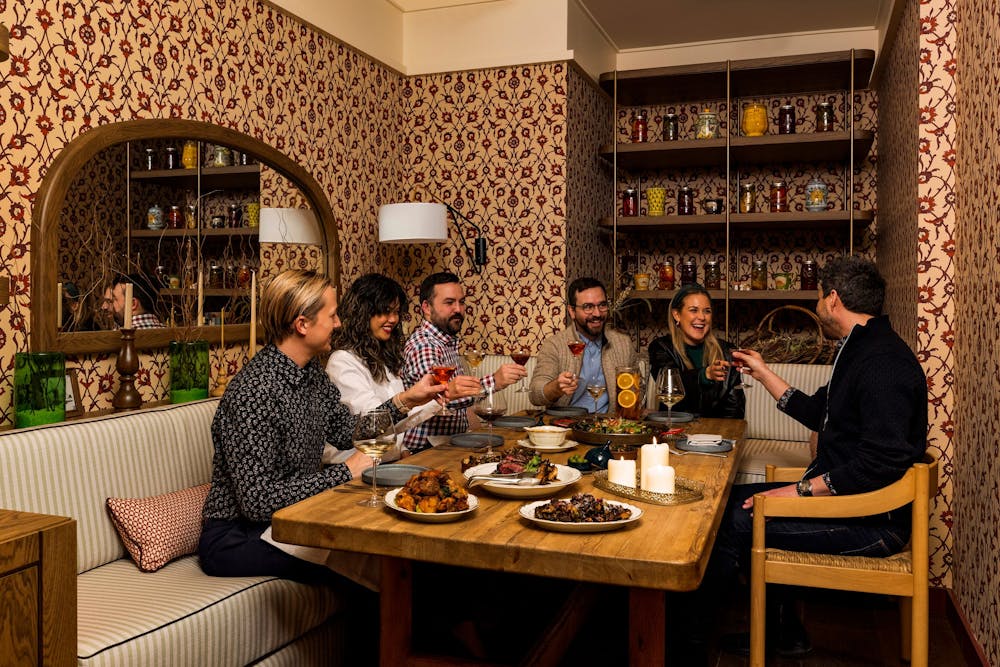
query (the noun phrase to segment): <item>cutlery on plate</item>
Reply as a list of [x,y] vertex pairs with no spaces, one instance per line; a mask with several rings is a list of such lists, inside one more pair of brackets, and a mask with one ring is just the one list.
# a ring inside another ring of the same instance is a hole
[[711,452],[682,451],[671,448],[670,451],[671,455],[684,456],[689,454],[693,454],[707,456],[711,456],[721,458],[728,458],[728,454],[715,453]]

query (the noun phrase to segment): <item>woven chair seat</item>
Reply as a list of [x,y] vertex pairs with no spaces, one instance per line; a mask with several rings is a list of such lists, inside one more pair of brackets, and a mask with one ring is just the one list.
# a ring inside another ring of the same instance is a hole
[[768,548],[766,552],[768,561],[842,568],[858,569],[891,573],[912,574],[911,552],[905,551],[885,558],[873,557],[833,555],[775,549]]

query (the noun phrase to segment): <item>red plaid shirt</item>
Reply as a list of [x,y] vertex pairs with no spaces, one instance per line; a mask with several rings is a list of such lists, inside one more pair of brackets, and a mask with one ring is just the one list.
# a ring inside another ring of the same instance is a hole
[[[412,333],[405,345],[403,365],[400,376],[406,387],[412,386],[428,373],[433,366],[443,365],[460,367],[458,349],[459,341],[457,337],[444,332],[428,321],[424,321],[422,325]],[[456,412],[437,416],[406,432],[403,439],[403,445],[411,452],[420,451],[430,446],[427,435],[448,435],[461,433],[468,430],[468,420],[465,410],[474,403],[474,396],[450,401],[446,407]],[[494,377],[490,375],[480,379],[482,387],[486,390],[492,390],[495,385]]]

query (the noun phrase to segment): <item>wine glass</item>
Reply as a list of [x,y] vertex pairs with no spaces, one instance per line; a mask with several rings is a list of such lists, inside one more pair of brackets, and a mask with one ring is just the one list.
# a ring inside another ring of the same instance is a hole
[[[456,365],[439,364],[431,367],[429,372],[434,376],[435,380],[438,384],[447,384],[455,374],[457,369]],[[455,410],[446,407],[441,413],[443,415],[456,414]]]
[[577,370],[573,373],[577,376],[582,368],[582,355],[585,348],[585,343],[578,338],[575,338],[568,342],[568,348],[572,355],[579,361]]
[[372,493],[370,497],[359,502],[358,505],[369,507],[379,507],[385,504],[383,500],[378,494],[376,478],[377,468],[384,453],[395,444],[396,437],[391,412],[386,409],[376,409],[361,413],[357,417],[353,431],[352,438],[355,448],[371,457],[373,461],[372,472]]
[[506,402],[501,393],[494,390],[487,390],[474,406],[475,414],[488,423],[488,430],[489,436],[487,444],[487,456],[493,454],[492,446],[493,438],[493,425],[494,421],[505,414],[507,409]]
[[668,432],[672,425],[672,407],[683,399],[685,395],[685,391],[682,383],[680,370],[672,368],[663,368],[657,379],[656,391],[658,401],[667,405],[667,423]]
[[588,393],[592,398],[594,403],[594,414],[596,415],[598,411],[597,401],[606,391],[606,384],[603,378],[598,378],[591,381],[585,386]]
[[463,352],[462,356],[468,368],[470,374],[478,376],[476,370],[483,360],[484,356],[480,350],[470,347]]
[[[510,354],[511,359],[518,365],[525,366],[530,358],[530,354],[525,346],[517,346]],[[522,378],[519,383],[516,393],[525,393],[529,391],[525,385],[525,378]]]
[[[739,374],[739,380],[732,386],[735,388],[742,389],[746,389],[753,386],[752,377],[742,373],[741,369],[747,367],[744,361],[733,358],[730,364],[730,372],[735,372]],[[746,353],[750,350],[742,349],[733,350],[742,353]]]

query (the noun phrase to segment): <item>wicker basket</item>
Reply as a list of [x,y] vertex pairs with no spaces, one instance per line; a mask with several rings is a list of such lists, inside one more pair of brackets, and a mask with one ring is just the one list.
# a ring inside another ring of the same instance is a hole
[[[741,347],[752,349],[759,352],[767,363],[774,363],[832,364],[836,349],[836,342],[825,338],[819,318],[811,311],[796,305],[784,305],[769,312],[764,316],[754,332],[745,339]],[[803,316],[809,320],[805,323],[802,322]]]

